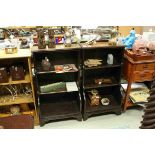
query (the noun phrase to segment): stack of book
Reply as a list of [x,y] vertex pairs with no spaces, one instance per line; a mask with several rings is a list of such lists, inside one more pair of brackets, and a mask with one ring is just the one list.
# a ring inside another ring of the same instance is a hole
[[[144,106],[144,103],[148,102],[147,98],[150,96],[149,93],[150,90],[148,88],[144,83],[132,83],[131,88],[130,95],[129,93],[130,100],[131,100],[133,104],[135,104],[139,105]],[[127,84],[121,84],[122,87],[125,92],[126,92],[127,86]]]

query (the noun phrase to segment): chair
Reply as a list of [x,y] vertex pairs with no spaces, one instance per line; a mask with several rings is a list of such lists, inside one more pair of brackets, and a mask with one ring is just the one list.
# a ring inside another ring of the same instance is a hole
[[33,129],[34,127],[34,119],[32,115],[27,115],[23,114],[21,115],[17,115],[5,117],[0,118],[0,129]]

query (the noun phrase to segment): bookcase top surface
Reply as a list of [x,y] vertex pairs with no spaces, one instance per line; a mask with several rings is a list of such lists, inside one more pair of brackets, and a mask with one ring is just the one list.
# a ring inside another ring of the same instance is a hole
[[5,50],[0,50],[0,59],[9,59],[18,58],[31,57],[31,50],[29,49],[18,49],[18,52],[16,53],[11,54],[7,54],[6,55]]
[[84,49],[98,48],[115,48],[113,49],[118,48],[124,48],[124,46],[113,45],[109,45],[108,42],[97,42],[96,44],[90,45],[86,45],[85,43],[81,43],[81,47]]
[[80,48],[86,49],[101,48],[115,48],[113,49],[117,48],[115,49],[119,48],[123,48],[124,50],[124,46],[119,46],[115,45],[117,46],[108,45],[108,43],[106,42],[98,42],[95,44],[91,45],[87,45],[84,43],[76,44],[72,44],[72,46],[70,47],[65,47],[65,46],[64,44],[58,45],[57,44],[55,48],[50,48],[46,47],[46,49],[38,49],[38,48],[37,46],[33,46],[32,48],[32,52],[48,51],[54,51],[63,50],[67,50],[82,49]]
[[31,52],[35,52],[46,51],[52,51],[65,50],[70,50],[79,49],[82,47],[78,44],[72,44],[72,46],[70,47],[65,47],[65,45],[63,44],[59,44],[61,45],[56,45],[56,47],[54,48],[48,48],[48,46],[46,46],[46,49],[39,49],[38,46],[33,46],[31,50],[33,51]]

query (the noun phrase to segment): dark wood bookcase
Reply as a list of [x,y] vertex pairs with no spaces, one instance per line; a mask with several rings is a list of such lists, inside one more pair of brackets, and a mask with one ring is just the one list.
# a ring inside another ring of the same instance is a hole
[[[122,46],[104,46],[84,47],[83,45],[82,50],[82,67],[83,75],[82,79],[83,91],[83,119],[86,120],[91,116],[95,115],[99,115],[107,113],[114,113],[118,115],[121,114],[122,110],[122,98],[120,88],[121,87],[120,82],[121,77],[122,61],[124,51],[124,47]],[[103,105],[100,103],[99,105],[95,106],[90,105],[90,99],[88,93],[94,89],[98,90],[99,94],[101,98],[108,98],[110,102],[109,105]],[[88,60],[89,59],[100,59],[102,60],[102,64],[98,66],[93,67],[89,67],[85,66],[84,61]],[[113,81],[109,84],[104,84],[106,83],[100,84],[95,84],[95,79],[99,79],[100,78],[107,78]],[[112,54],[113,56],[113,64],[108,64],[107,62],[108,54]]]
[[[42,126],[46,123],[50,121],[60,120],[67,119],[76,119],[80,121],[82,120],[82,113],[81,115],[82,105],[80,89],[80,60],[81,48],[55,48],[57,49],[37,50],[32,50],[33,52],[34,68],[36,85],[37,95],[39,107],[40,121],[40,125]],[[69,91],[65,90],[53,92],[45,93],[40,92],[40,86],[44,86],[43,85],[55,83],[56,82],[76,82],[77,87],[79,91]],[[79,71],[72,72],[55,73],[54,65],[63,65],[65,64],[74,64],[78,70]],[[47,56],[51,64],[51,67],[49,71],[43,71],[41,65],[42,60]]]

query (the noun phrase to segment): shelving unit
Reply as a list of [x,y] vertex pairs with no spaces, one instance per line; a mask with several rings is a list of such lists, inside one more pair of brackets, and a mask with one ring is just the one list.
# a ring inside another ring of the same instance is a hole
[[[37,92],[37,96],[39,107],[40,115],[39,113],[40,119],[40,125],[42,126],[46,123],[50,121],[60,120],[67,119],[72,119],[74,118],[80,121],[82,120],[82,116],[81,113],[82,107],[80,89],[80,58],[81,50],[80,46],[76,45],[71,48],[67,48],[62,45],[56,45],[56,48],[52,49],[48,49],[40,50],[35,47],[32,49],[33,55],[35,73],[36,85],[38,91]],[[45,93],[40,92],[40,86],[43,86],[49,84],[55,83],[57,82],[75,82],[77,86],[77,91],[67,91],[67,89],[56,91],[49,92]],[[74,64],[78,70],[78,71],[74,72],[70,72],[56,73],[55,70],[54,66],[57,65],[63,65],[66,64]],[[46,71],[42,70],[41,64],[42,60],[47,56],[51,64],[51,67],[49,71]]]
[[[9,70],[9,68],[13,65],[22,65],[25,71],[25,79],[23,80],[18,80],[16,81],[12,80],[10,73],[9,75],[8,82],[2,83],[0,83],[0,87],[5,88],[5,91],[1,89],[0,92],[0,108],[3,112],[3,109],[8,109],[6,114],[0,111],[0,116],[6,115],[10,116],[11,114],[9,110],[10,106],[19,105],[20,107],[20,109],[24,109],[29,111],[21,111],[21,114],[26,113],[33,114],[35,122],[35,125],[38,125],[39,123],[38,117],[36,104],[35,101],[35,96],[33,83],[31,65],[31,50],[29,49],[19,49],[17,53],[13,54],[5,54],[5,51],[3,50],[0,51],[0,67],[6,67],[8,72]],[[18,91],[17,95],[14,95],[12,96],[9,91],[7,93],[6,89],[7,91],[6,87],[10,87],[8,86],[15,87],[20,87],[22,84],[27,85],[30,87],[32,93],[30,94],[25,94],[22,92]],[[31,112],[32,110],[33,112],[33,113]]]
[[[83,75],[83,99],[84,97],[83,106],[83,119],[86,120],[91,116],[104,114],[107,113],[114,113],[118,115],[121,114],[122,110],[122,105],[121,100],[122,98],[120,90],[121,68],[122,70],[122,61],[124,50],[124,46],[110,46],[104,43],[98,43],[95,45],[93,45],[89,47],[84,46],[86,45],[81,45],[82,47],[82,56],[83,54],[82,61],[83,65],[82,63],[83,69],[82,67]],[[100,104],[96,106],[94,106],[90,105],[90,99],[88,95],[92,89],[96,89],[99,93],[100,99]],[[102,60],[102,64],[94,67],[91,67],[85,66],[84,62],[89,59],[98,59]],[[110,79],[112,83],[105,83],[97,84],[95,83],[95,79]],[[102,105],[101,103],[101,99],[104,98],[108,98],[110,102],[109,105]],[[113,56],[113,64],[108,64],[107,61],[108,54],[112,54]]]

